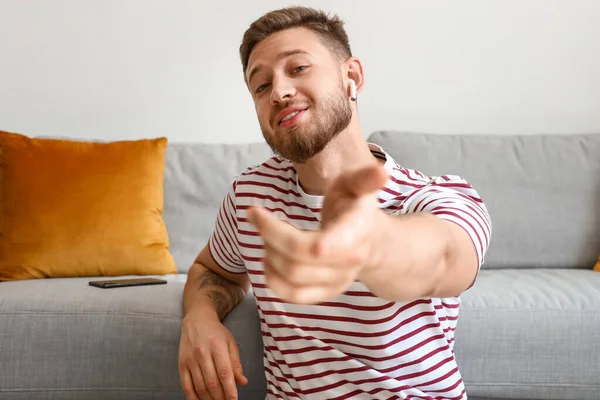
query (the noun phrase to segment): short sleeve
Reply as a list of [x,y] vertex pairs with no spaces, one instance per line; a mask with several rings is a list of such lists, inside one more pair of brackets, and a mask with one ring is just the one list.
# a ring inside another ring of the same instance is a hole
[[209,239],[209,249],[213,258],[219,266],[227,272],[239,274],[247,272],[241,256],[237,236],[237,218],[235,202],[235,184],[234,184],[221,203],[217,216],[214,229]]
[[429,212],[441,218],[455,223],[462,227],[469,235],[476,250],[479,268],[483,263],[489,245],[492,229],[490,216],[480,196],[469,183],[457,176],[442,176],[430,179],[425,186],[412,190],[399,208],[399,213]]

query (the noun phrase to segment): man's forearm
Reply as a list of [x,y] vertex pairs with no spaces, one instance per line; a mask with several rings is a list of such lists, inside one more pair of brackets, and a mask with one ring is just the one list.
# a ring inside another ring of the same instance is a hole
[[[465,287],[465,283],[473,277],[466,275],[474,271],[474,265],[459,268],[455,267],[466,260],[472,265],[476,260],[472,245],[463,237],[457,238],[457,235],[464,235],[464,232],[458,232],[461,228],[430,213],[412,213],[396,216],[382,214],[380,235],[374,242],[372,265],[366,268],[362,276],[370,285],[370,289],[378,296],[397,301],[408,301],[421,297],[444,297],[458,295]],[[463,255],[467,252],[472,252],[472,257]]]
[[199,263],[195,263],[190,271],[194,276],[189,276],[184,289],[183,304],[185,316],[195,313],[210,313],[214,312],[221,321],[235,306],[241,302],[245,294],[244,290],[240,286],[213,272]]

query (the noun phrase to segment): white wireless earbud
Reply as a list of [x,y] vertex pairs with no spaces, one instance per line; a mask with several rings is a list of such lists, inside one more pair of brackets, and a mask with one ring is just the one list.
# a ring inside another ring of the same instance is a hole
[[350,96],[352,101],[356,101],[357,96],[356,89],[356,83],[353,79],[349,79],[350,85]]

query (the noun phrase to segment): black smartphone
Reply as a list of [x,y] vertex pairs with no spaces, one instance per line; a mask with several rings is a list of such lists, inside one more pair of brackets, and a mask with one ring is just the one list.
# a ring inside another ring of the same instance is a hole
[[149,278],[141,278],[119,279],[106,280],[90,281],[88,285],[106,289],[109,288],[114,288],[136,286],[166,284],[168,282],[165,280],[147,277]]

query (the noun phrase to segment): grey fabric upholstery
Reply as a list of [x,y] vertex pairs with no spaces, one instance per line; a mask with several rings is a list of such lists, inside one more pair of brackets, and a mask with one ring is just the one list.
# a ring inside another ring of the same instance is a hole
[[265,143],[227,144],[170,143],[166,152],[164,189],[165,195],[164,218],[168,231],[171,250],[179,273],[186,273],[197,255],[206,243],[216,221],[216,214],[223,198],[232,185],[234,178],[248,167],[261,163],[272,156],[272,151]]
[[443,135],[380,131],[373,134],[367,139],[380,145],[405,168],[417,169],[428,175],[451,174],[462,176],[476,188],[487,206],[493,222],[492,240],[483,268],[515,268],[537,267],[552,268],[592,268],[600,251],[600,151],[600,134],[574,135]]
[[[11,365],[0,374],[0,399],[182,399],[177,368],[178,343],[182,313],[181,298],[185,275],[164,276],[169,281],[168,285],[104,290],[88,286],[89,278],[38,280],[0,283],[0,314],[0,352],[2,365]],[[600,345],[600,274],[591,271],[562,269],[483,270],[475,286],[464,294],[456,337],[455,351],[470,397],[541,399],[597,399],[600,392]],[[244,371],[250,384],[240,388],[240,400],[264,400],[265,384],[262,366],[262,341],[254,299],[250,292],[244,301],[224,320],[239,344]]]
[[[87,282],[96,278],[75,278],[20,281],[0,283],[0,399],[185,399],[180,386],[178,367],[178,350],[182,313],[182,292],[186,275],[157,276],[169,280],[166,285],[105,289],[90,287]],[[262,344],[258,316],[251,292],[246,298],[225,320],[225,325],[231,330],[239,345],[244,371],[250,383],[240,389],[240,398],[265,400],[265,381],[262,364]]]
[[474,287],[463,294],[456,336],[455,354],[470,396],[540,399],[600,399],[600,273],[589,270],[563,269],[541,269],[482,270]]
[[[471,400],[532,399],[600,399],[600,274],[590,270],[600,250],[600,135],[546,136],[485,136],[412,134],[396,132],[377,132],[368,140],[379,144],[403,166],[418,169],[428,174],[458,174],[469,180],[482,195],[493,217],[492,244],[475,286],[464,294],[457,330],[455,352]],[[172,250],[180,275],[166,276],[168,285],[103,290],[87,285],[92,278],[52,279],[0,283],[0,400],[110,399],[183,399],[177,364],[185,273],[211,233],[220,202],[237,174],[271,156],[271,151],[265,144],[223,145],[169,143],[165,173],[165,217]],[[244,371],[251,383],[240,389],[240,400],[264,400],[265,394],[260,328],[255,302],[251,294],[224,320],[239,344]]]

